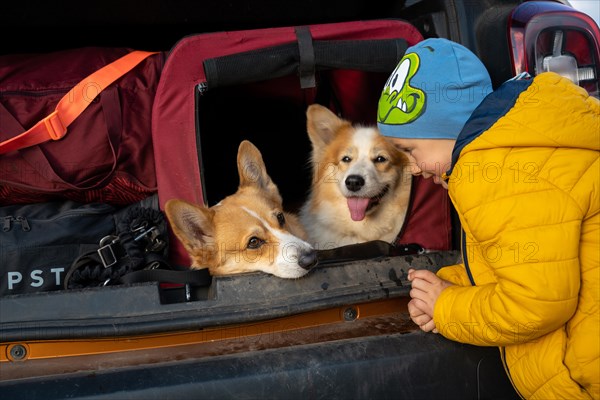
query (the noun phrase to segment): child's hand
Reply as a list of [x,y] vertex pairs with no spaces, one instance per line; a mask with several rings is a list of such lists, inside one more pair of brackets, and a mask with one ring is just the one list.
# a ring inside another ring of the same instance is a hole
[[433,318],[425,313],[415,305],[415,300],[411,300],[408,304],[408,310],[412,321],[419,326],[422,331],[428,332],[432,331],[437,334],[437,330]]
[[416,270],[410,269],[408,272],[408,279],[412,285],[410,295],[412,299],[409,303],[408,308],[411,319],[425,331],[432,331],[437,332],[433,318],[433,310],[438,297],[444,289],[452,285],[451,283],[443,280],[438,277],[433,272],[426,270]]

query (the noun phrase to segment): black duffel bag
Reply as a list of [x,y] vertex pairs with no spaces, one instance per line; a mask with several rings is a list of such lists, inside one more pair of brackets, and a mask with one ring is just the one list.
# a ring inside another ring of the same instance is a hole
[[[0,220],[2,227],[0,234],[0,296],[55,290],[82,288],[145,281],[176,280],[191,281],[196,277],[183,275],[165,276],[169,267],[167,263],[168,242],[167,223],[158,206],[158,197],[154,195],[137,203],[121,208],[101,203],[84,204],[68,201],[8,206],[0,207]],[[154,273],[143,275],[138,273],[147,270],[165,270],[162,275]],[[136,279],[125,279],[134,273]]]

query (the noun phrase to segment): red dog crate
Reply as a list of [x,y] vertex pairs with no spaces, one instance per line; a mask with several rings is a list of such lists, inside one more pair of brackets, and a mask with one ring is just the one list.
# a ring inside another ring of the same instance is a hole
[[[160,205],[173,197],[211,206],[236,190],[238,181],[236,162],[237,147],[243,138],[252,141],[262,153],[269,174],[279,188],[288,211],[295,211],[302,204],[310,187],[311,171],[308,163],[310,144],[306,130],[306,107],[314,102],[326,105],[342,117],[355,122],[375,124],[377,102],[385,81],[408,47],[422,40],[421,34],[410,24],[396,20],[381,20],[202,34],[184,38],[171,50],[164,67],[153,110],[152,125]],[[429,181],[416,178],[413,185],[410,212],[396,243],[417,243],[426,249],[447,250],[451,247],[450,205],[445,190]],[[189,261],[183,248],[173,236],[173,263],[187,266]]]

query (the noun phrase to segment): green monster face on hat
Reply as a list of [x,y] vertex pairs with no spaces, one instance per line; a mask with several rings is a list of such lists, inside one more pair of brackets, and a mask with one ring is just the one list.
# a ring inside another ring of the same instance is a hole
[[426,95],[422,90],[411,86],[411,80],[419,69],[420,61],[418,54],[414,53],[409,53],[404,56],[386,83],[379,101],[378,110],[378,121],[387,124],[404,124],[409,123],[419,117],[425,109]]
[[383,88],[378,104],[377,125],[382,134],[387,137],[429,139],[456,139],[468,119],[476,108],[491,90],[492,86],[486,68],[473,52],[462,45],[443,38],[428,38],[408,48]]

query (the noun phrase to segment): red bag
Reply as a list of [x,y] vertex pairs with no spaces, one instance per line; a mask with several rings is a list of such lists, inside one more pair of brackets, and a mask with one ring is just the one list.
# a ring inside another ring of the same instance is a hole
[[161,53],[138,52],[123,48],[90,48],[35,55],[13,55],[0,57],[0,204],[27,203],[65,199],[83,202],[97,201],[114,204],[128,204],[141,200],[157,190],[151,134],[151,111],[164,59]]

